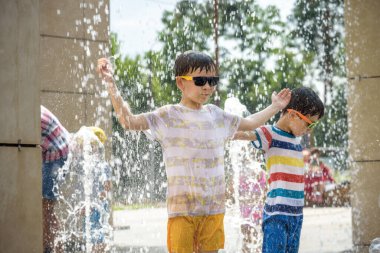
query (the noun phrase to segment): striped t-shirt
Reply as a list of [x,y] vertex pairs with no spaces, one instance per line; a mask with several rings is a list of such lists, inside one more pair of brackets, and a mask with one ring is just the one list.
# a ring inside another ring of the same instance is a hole
[[194,110],[178,104],[176,105],[168,105],[160,108],[153,112],[145,114],[150,130],[146,132],[148,137],[156,140],[161,144],[163,151],[163,157],[165,164],[168,184],[167,193],[167,197],[168,213],[169,217],[182,216],[194,216],[218,214],[225,212],[225,185],[224,162],[224,147],[227,140],[233,136],[237,129],[240,122],[240,117],[225,112],[221,109],[214,105],[205,105],[199,110]]
[[252,142],[253,146],[264,151],[265,151],[266,166],[269,173],[269,178],[268,182],[269,186],[264,211],[268,215],[276,215],[278,214],[292,216],[297,216],[302,215],[304,203],[304,165],[302,151],[302,147],[300,143],[300,139],[291,134],[284,131],[274,126],[263,126],[255,130],[258,141]]

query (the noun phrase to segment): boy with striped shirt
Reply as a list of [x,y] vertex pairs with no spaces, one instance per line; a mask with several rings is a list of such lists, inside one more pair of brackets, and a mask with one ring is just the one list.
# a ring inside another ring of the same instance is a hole
[[247,140],[251,140],[254,147],[265,152],[266,167],[269,172],[269,177],[268,181],[269,187],[263,213],[263,231],[264,235],[263,244],[263,253],[273,252],[278,253],[285,252],[289,253],[298,252],[303,217],[304,195],[304,165],[302,152],[302,148],[299,137],[307,133],[315,126],[317,121],[324,115],[324,105],[316,93],[309,88],[303,87],[292,90],[291,101],[284,109],[278,122],[274,125],[261,126],[252,132],[240,132],[236,133],[234,139]]
[[262,111],[244,118],[230,114],[207,102],[214,92],[220,78],[216,74],[217,67],[211,57],[203,53],[194,51],[188,51],[179,55],[175,61],[174,70],[176,84],[182,95],[180,103],[161,107],[152,112],[136,115],[132,114],[127,103],[121,97],[114,82],[108,60],[104,58],[98,60],[98,70],[107,84],[112,103],[121,125],[128,130],[149,130],[149,137],[156,140],[162,145],[168,183],[167,196],[168,221],[167,232],[167,244],[169,253],[216,252],[224,247],[224,227],[223,223],[225,208],[224,153],[224,143],[231,139],[236,131],[251,131],[264,123],[287,105],[291,97],[290,90],[286,89],[272,95],[272,104]]

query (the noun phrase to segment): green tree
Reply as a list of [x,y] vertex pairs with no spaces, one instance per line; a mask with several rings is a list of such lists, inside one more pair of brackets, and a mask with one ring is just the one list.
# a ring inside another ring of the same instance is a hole
[[[163,201],[165,198],[165,189],[162,183],[165,179],[164,167],[159,163],[162,160],[159,145],[148,140],[144,134],[125,131],[121,126],[115,116],[113,116],[113,161],[118,180],[114,193],[115,201],[123,201],[128,204],[145,202],[150,201]],[[114,57],[117,56],[114,61],[116,83],[124,100],[128,101],[134,113],[140,113],[152,110],[155,106],[154,101],[167,100],[167,95],[163,97],[159,79],[163,67],[159,64],[157,53],[152,52],[148,52],[142,57],[138,55],[133,59],[127,56],[120,58],[120,46],[116,34],[111,34],[111,53]]]
[[341,81],[346,77],[345,68],[344,29],[343,4],[343,0],[326,0],[316,1],[298,0],[295,4],[291,22],[295,24],[296,28],[293,32],[293,39],[302,39],[298,46],[305,56],[306,54],[314,60],[317,66],[313,71],[319,73],[319,77],[316,81],[322,82],[324,86],[324,99],[326,107],[326,115],[322,120],[320,127],[316,128],[314,133],[316,146],[331,147],[335,147],[343,149],[347,147],[348,138],[347,133],[347,115],[346,88],[345,81]]
[[326,102],[327,95],[332,93],[334,76],[344,73],[344,65],[342,65],[339,50],[342,46],[343,42],[344,21],[343,14],[343,0],[324,0],[318,1],[298,0],[295,4],[293,15],[291,19],[296,26],[294,33],[294,38],[298,38],[302,39],[302,46],[306,53],[313,53],[320,67],[320,78],[325,87],[325,100]]
[[[223,103],[227,93],[232,93],[240,98],[250,111],[256,111],[269,104],[272,91],[285,87],[295,87],[300,86],[304,76],[304,67],[301,61],[296,60],[296,54],[289,50],[285,28],[285,23],[281,21],[278,9],[272,6],[263,9],[252,0],[242,1],[235,1],[221,0],[219,4],[219,38],[231,45],[235,45],[233,49],[220,46],[221,56],[220,72],[223,78],[220,95]],[[213,45],[213,26],[214,10],[212,1],[201,2],[193,1],[179,1],[174,11],[165,11],[162,19],[164,27],[159,34],[159,39],[163,43],[162,60],[166,66],[172,66],[177,53],[189,50],[196,50],[209,52]],[[165,83],[173,79],[172,69],[167,69],[168,76],[162,81]],[[269,58],[273,63],[274,67],[270,71],[266,67]],[[278,46],[274,45],[278,41]],[[277,73],[278,69],[282,71]]]
[[[271,93],[286,87],[293,88],[303,85],[308,74],[316,65],[320,67],[320,81],[327,83],[329,87],[334,87],[331,91],[331,103],[326,106],[326,115],[323,119],[320,127],[314,131],[315,145],[345,147],[347,142],[347,126],[346,105],[344,83],[333,80],[344,77],[344,47],[342,41],[342,25],[341,0],[306,1],[300,0],[296,2],[292,22],[283,22],[280,17],[279,10],[273,6],[262,8],[253,0],[237,1],[219,0],[219,22],[218,31],[220,44],[220,74],[222,78],[219,93],[222,106],[228,94],[236,95],[251,113],[262,109],[270,103]],[[213,34],[214,10],[213,1],[182,0],[178,2],[172,11],[165,11],[162,18],[163,28],[158,34],[158,40],[164,45],[159,52],[150,51],[132,58],[126,56],[115,61],[119,86],[124,99],[128,100],[134,113],[149,111],[166,104],[179,102],[181,95],[175,84],[173,69],[175,58],[180,51],[195,50],[211,53],[214,46]],[[154,174],[163,182],[165,177],[159,145],[150,142],[142,135],[125,134],[115,119],[114,125],[119,143],[115,147],[115,157],[123,157],[122,161],[137,161],[140,167],[146,168],[154,166]],[[144,174],[131,164],[122,164],[124,176],[123,182],[126,187],[134,186],[147,199],[150,192],[146,189],[146,177],[152,179],[152,175]],[[112,35],[111,53],[118,56],[120,50],[116,35]],[[157,199],[164,198],[164,183],[150,185],[148,188],[159,186]],[[141,197],[130,194],[127,200]],[[140,157],[155,157],[146,160]],[[130,152],[124,152],[127,146]],[[327,17],[327,21],[322,20]]]

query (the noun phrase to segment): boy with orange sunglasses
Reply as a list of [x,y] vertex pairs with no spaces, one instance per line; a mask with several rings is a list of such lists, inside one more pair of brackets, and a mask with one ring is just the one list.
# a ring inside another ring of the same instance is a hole
[[279,120],[275,125],[270,125],[262,126],[251,132],[236,132],[234,139],[245,140],[250,140],[255,148],[263,150],[265,153],[266,167],[269,172],[269,187],[263,213],[263,253],[279,253],[283,252],[292,253],[298,252],[303,217],[304,195],[304,166],[302,148],[299,137],[307,133],[316,125],[318,120],[324,115],[324,105],[316,93],[309,88],[303,87],[292,90],[290,103],[285,107]]

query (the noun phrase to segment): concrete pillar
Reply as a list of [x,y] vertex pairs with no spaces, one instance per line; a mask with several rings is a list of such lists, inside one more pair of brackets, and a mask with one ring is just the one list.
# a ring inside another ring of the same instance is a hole
[[[109,137],[112,130],[111,105],[95,72],[96,59],[101,56],[108,55],[109,19],[109,0],[0,0],[0,56],[2,60],[0,71],[1,90],[0,95],[0,218],[0,252],[42,252],[42,229],[41,150],[39,146],[41,137],[40,122],[40,104],[44,105],[52,111],[69,131],[75,132],[83,125],[94,125],[102,127]],[[108,141],[106,150],[110,153],[111,141]]]
[[[111,136],[112,129],[111,112],[111,106],[103,85],[95,72],[96,60],[101,56],[109,55],[109,0],[40,0],[40,59],[39,63],[41,78],[41,103],[51,110],[60,120],[63,125],[71,132],[77,132],[82,125],[91,126],[96,125],[105,130],[107,136]],[[111,141],[107,141],[107,153],[110,153]]]
[[0,56],[1,60],[0,77],[1,90],[0,95],[0,186],[0,252],[42,252],[42,208],[41,169],[41,151],[38,145],[41,137],[40,122],[40,101],[38,68],[39,48],[39,0],[15,0],[13,1],[1,1],[0,16]]
[[347,72],[349,83],[348,105],[349,109],[349,135],[350,141],[349,150],[352,161],[352,219],[354,252],[368,252],[370,241],[380,235],[380,114],[378,109],[380,98],[380,18],[379,20],[380,1],[376,0],[346,0],[345,6],[346,47],[347,53]]
[[[112,106],[107,94],[105,85],[103,85],[96,72],[97,60],[98,58],[110,55],[109,48],[109,17],[110,11],[109,0],[40,0],[40,54],[39,65],[41,92],[41,103],[54,113],[69,132],[76,132],[83,126],[97,126],[103,129],[109,138],[106,144],[106,159],[110,158],[112,150],[112,121],[111,116]],[[57,212],[66,212],[64,205],[57,207]],[[64,198],[68,198],[68,192],[63,192]]]

